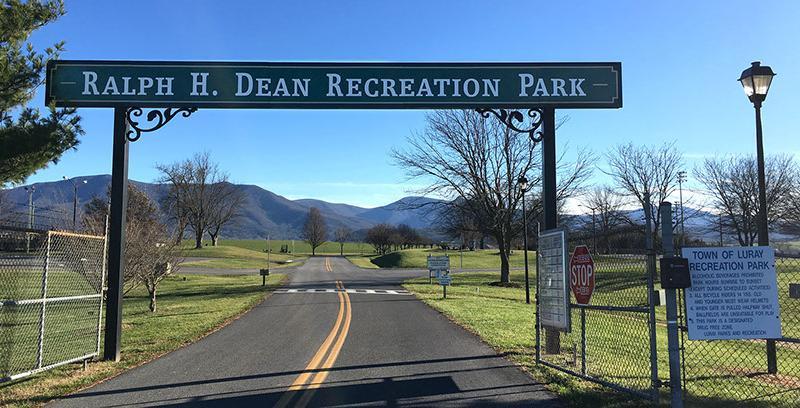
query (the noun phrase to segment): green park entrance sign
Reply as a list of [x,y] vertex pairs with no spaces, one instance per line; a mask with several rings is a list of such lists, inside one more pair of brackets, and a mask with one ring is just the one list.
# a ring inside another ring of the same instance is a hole
[[46,102],[57,106],[98,107],[135,106],[139,107],[256,108],[325,109],[472,109],[481,107],[504,108],[530,108],[534,106],[552,106],[562,108],[620,108],[622,104],[621,81],[621,63],[286,63],[227,62],[62,61],[56,60],[47,65]]
[[[131,61],[98,61],[54,60],[47,63],[45,103],[58,107],[114,108],[113,151],[108,238],[108,286],[105,319],[104,356],[105,360],[119,360],[122,330],[122,301],[127,198],[129,145],[144,133],[156,131],[178,116],[188,117],[200,108],[302,109],[474,109],[484,118],[495,118],[512,131],[528,135],[532,143],[542,143],[542,191],[543,211],[542,230],[557,228],[555,110],[562,108],[622,108],[621,62],[537,63],[350,63]],[[557,353],[560,346],[558,333],[548,333],[546,337],[549,352]]]

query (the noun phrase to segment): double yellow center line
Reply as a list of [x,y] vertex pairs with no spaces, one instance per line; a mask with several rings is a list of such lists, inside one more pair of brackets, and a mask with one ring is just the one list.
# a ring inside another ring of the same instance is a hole
[[[330,332],[303,371],[290,386],[275,406],[280,408],[288,406],[299,394],[299,400],[291,406],[302,408],[307,406],[319,386],[325,381],[343,346],[348,333],[351,321],[351,305],[349,296],[344,290],[344,284],[340,281],[336,281],[337,292],[339,303],[337,318]],[[325,267],[327,271],[332,272],[332,267],[328,257],[326,259]]]

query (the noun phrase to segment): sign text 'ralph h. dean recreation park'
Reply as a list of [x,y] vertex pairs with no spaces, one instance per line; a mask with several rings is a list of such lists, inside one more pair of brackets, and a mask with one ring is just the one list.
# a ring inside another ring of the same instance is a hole
[[47,65],[46,102],[61,106],[96,107],[130,106],[143,107],[266,108],[458,108],[472,109],[480,107],[509,108],[528,108],[536,106],[553,106],[561,108],[618,108],[622,106],[621,63],[335,63],[161,62],[121,61],[56,61]]

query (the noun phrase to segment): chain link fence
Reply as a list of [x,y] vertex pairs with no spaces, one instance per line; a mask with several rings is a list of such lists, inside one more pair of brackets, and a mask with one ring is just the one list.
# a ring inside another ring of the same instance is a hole
[[[668,400],[669,390],[669,374],[666,313],[656,265],[661,253],[660,235],[652,237],[656,243],[651,251],[613,245],[609,242],[647,242],[647,236],[640,230],[624,232],[625,236],[606,237],[578,231],[569,236],[569,255],[579,245],[588,245],[594,261],[595,287],[589,307],[576,304],[574,294],[570,293],[571,331],[559,334],[556,348],[548,346],[543,333],[539,349],[541,364],[654,402]],[[779,253],[775,254],[782,337],[774,342],[776,372],[770,373],[768,362],[768,342],[764,340],[689,340],[683,290],[678,291],[681,370],[684,402],[686,407],[800,407],[800,258]]]
[[[595,286],[589,306],[576,305],[574,294],[570,294],[571,331],[560,334],[557,350],[549,349],[543,343],[540,349],[540,363],[582,378],[653,401],[658,401],[658,383],[656,359],[656,315],[652,296],[655,271],[655,255],[650,251],[628,249],[620,250],[606,247],[598,254],[590,236],[576,234],[569,238],[569,255],[577,245],[589,245],[594,263]],[[643,234],[639,233],[639,239],[643,239]]]
[[102,299],[105,271],[106,242],[104,237],[56,231],[48,231],[6,226],[0,226],[0,381],[13,380],[61,365],[90,359],[99,354]]
[[681,340],[682,352],[684,397],[688,406],[725,406],[736,400],[736,407],[800,407],[800,293],[795,293],[794,285],[800,285],[800,259],[776,255],[776,267],[781,321],[783,338],[775,342],[777,373],[770,373],[768,369],[768,351],[767,340],[689,340],[685,317],[685,304],[682,292],[680,300]]

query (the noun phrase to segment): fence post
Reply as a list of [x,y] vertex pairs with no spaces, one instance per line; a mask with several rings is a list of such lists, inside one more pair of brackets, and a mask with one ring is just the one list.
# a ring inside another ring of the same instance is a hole
[[648,321],[649,325],[650,366],[651,376],[651,399],[656,403],[659,398],[659,393],[660,381],[658,373],[656,321],[655,306],[655,286],[654,281],[656,273],[656,257],[654,247],[653,237],[652,206],[649,193],[644,193],[645,209],[645,219],[646,223],[645,234],[647,270],[648,299],[649,315]]
[[103,242],[100,285],[98,291],[100,295],[98,309],[97,331],[96,348],[96,352],[99,356],[100,351],[101,335],[102,328],[103,306],[104,306],[103,301],[104,288],[106,284],[107,264],[108,245],[109,225],[109,213],[107,212],[105,219]]
[[47,290],[48,271],[51,246],[51,234],[48,230],[47,235],[47,239],[42,280],[41,295],[42,299],[41,303],[39,329],[37,357],[37,368],[43,368],[43,347],[45,328],[45,321]]
[[587,375],[586,356],[586,309],[583,307],[580,308],[581,318],[581,375]]
[[[683,403],[680,354],[679,337],[677,320],[678,316],[677,289],[671,288],[665,289],[666,305],[667,331],[670,381],[671,408],[683,408]],[[667,202],[661,202],[659,209],[661,218],[662,240],[663,257],[670,258],[674,257],[674,247],[673,240],[671,203]]]

